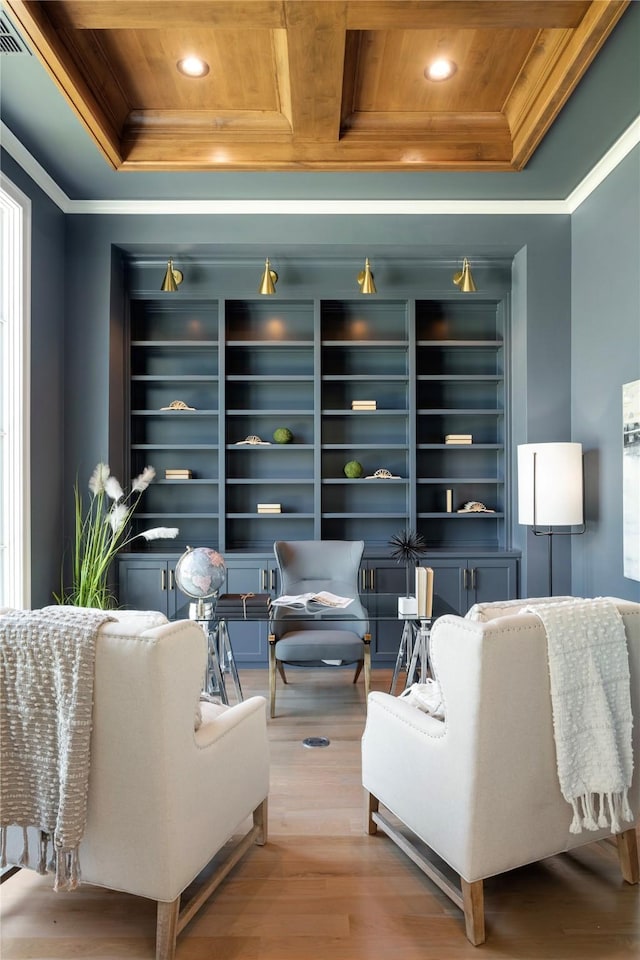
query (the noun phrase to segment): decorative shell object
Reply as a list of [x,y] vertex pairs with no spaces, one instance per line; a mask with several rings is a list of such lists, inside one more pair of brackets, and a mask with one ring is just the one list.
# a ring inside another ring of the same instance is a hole
[[236,442],[236,445],[270,445],[270,441],[265,441],[261,440],[259,436],[255,435],[248,435],[244,440]]
[[482,502],[476,501],[468,501],[463,504],[463,506],[456,511],[459,513],[472,512],[486,512],[493,513],[495,511],[485,506]]
[[164,411],[167,410],[183,410],[192,411],[196,409],[195,407],[188,406],[184,401],[180,400],[174,400],[167,406],[159,408]]
[[393,475],[387,468],[381,468],[376,470],[373,475],[366,476],[366,479],[398,479],[400,475]]

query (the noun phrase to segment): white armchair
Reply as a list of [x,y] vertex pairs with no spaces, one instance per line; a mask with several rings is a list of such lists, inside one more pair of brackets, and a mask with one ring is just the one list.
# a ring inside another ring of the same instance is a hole
[[[266,700],[257,696],[230,707],[199,701],[206,665],[206,641],[200,626],[190,621],[168,623],[160,613],[114,613],[118,620],[101,626],[96,645],[93,721],[86,828],[79,849],[81,881],[157,900],[156,958],[168,960],[174,956],[176,936],[251,844],[266,842],[269,757],[266,729]],[[181,894],[228,840],[240,832],[244,835],[194,900],[181,907]],[[23,847],[22,830],[11,826],[7,832],[7,862],[18,863]],[[37,850],[38,834],[33,830],[31,849]],[[59,895],[72,899],[73,893]]]
[[[370,693],[362,749],[362,777],[367,796],[367,829],[373,835],[380,826],[464,912],[467,937],[475,945],[485,940],[482,879],[611,835],[609,829],[570,833],[571,809],[560,791],[556,761],[545,630],[539,617],[529,613],[518,614],[518,605],[508,604],[506,609],[484,610],[482,622],[447,615],[436,622],[431,637],[432,662],[445,704],[445,721],[438,720],[401,699],[377,692]],[[629,800],[637,824],[640,813],[640,604],[614,600],[625,625],[630,670],[635,769]],[[633,823],[626,823],[616,838],[623,876],[630,884],[639,882],[636,832]],[[460,887],[451,883],[432,863],[429,852],[408,840],[402,824],[460,875]]]

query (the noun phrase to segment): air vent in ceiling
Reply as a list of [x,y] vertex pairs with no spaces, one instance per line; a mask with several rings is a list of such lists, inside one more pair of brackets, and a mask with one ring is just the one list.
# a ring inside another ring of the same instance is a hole
[[5,17],[0,16],[0,54],[31,54],[27,47],[19,36],[17,32]]

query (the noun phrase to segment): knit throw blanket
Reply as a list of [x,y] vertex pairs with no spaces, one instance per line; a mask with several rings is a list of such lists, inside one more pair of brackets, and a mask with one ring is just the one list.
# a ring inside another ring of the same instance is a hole
[[[55,870],[54,890],[75,889],[80,878],[78,849],[85,827],[89,771],[96,639],[101,624],[114,618],[104,611],[81,608],[51,606],[35,611],[12,611],[0,617],[0,744],[2,755],[0,774],[0,866],[6,866],[6,828],[15,825],[23,828],[24,848],[18,865],[29,866],[28,826],[41,830],[36,869],[42,874],[49,868]],[[47,864],[47,850],[50,842],[52,859]]]
[[569,828],[571,833],[581,833],[583,828],[594,830],[609,826],[613,834],[623,831],[622,821],[634,820],[627,798],[633,771],[630,677],[624,623],[615,605],[609,600],[599,598],[594,600],[575,600],[530,606],[525,611],[540,617],[546,631],[554,732],[559,782],[562,795],[573,808],[573,819]]

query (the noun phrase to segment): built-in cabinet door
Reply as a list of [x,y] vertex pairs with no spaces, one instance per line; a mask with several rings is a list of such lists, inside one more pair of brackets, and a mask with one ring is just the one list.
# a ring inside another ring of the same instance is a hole
[[[278,571],[275,559],[258,558],[253,560],[227,560],[227,574],[226,593],[268,593],[273,597],[277,596],[278,584]],[[235,660],[239,664],[266,665],[268,658],[268,639],[269,625],[266,620],[247,622],[233,620],[226,623]]]
[[120,560],[118,564],[118,598],[119,606],[125,609],[148,610],[158,610],[170,619],[188,619],[190,598],[186,597],[177,587],[175,579],[175,569],[177,560],[168,560],[164,558],[129,558]]
[[428,565],[434,569],[434,592],[457,610],[463,616],[475,602],[489,602],[516,598],[518,594],[518,559],[508,557],[494,558],[483,558],[453,559],[429,559]]
[[468,604],[467,609],[474,603],[513,599],[517,598],[517,560],[510,558],[483,558],[476,561],[469,561],[469,567],[467,573],[468,591],[467,598]]
[[432,568],[434,572],[434,593],[440,597],[462,616],[468,608],[467,603],[467,597],[466,578],[467,568],[464,560],[456,559],[434,559],[429,557],[424,565]]
[[[363,604],[366,608],[367,596],[376,593],[387,593],[404,595],[406,591],[406,578],[404,566],[393,561],[380,559],[365,561],[360,569],[360,587]],[[399,619],[395,621],[389,620],[370,623],[372,658],[379,663],[395,662],[402,633],[403,621]]]

